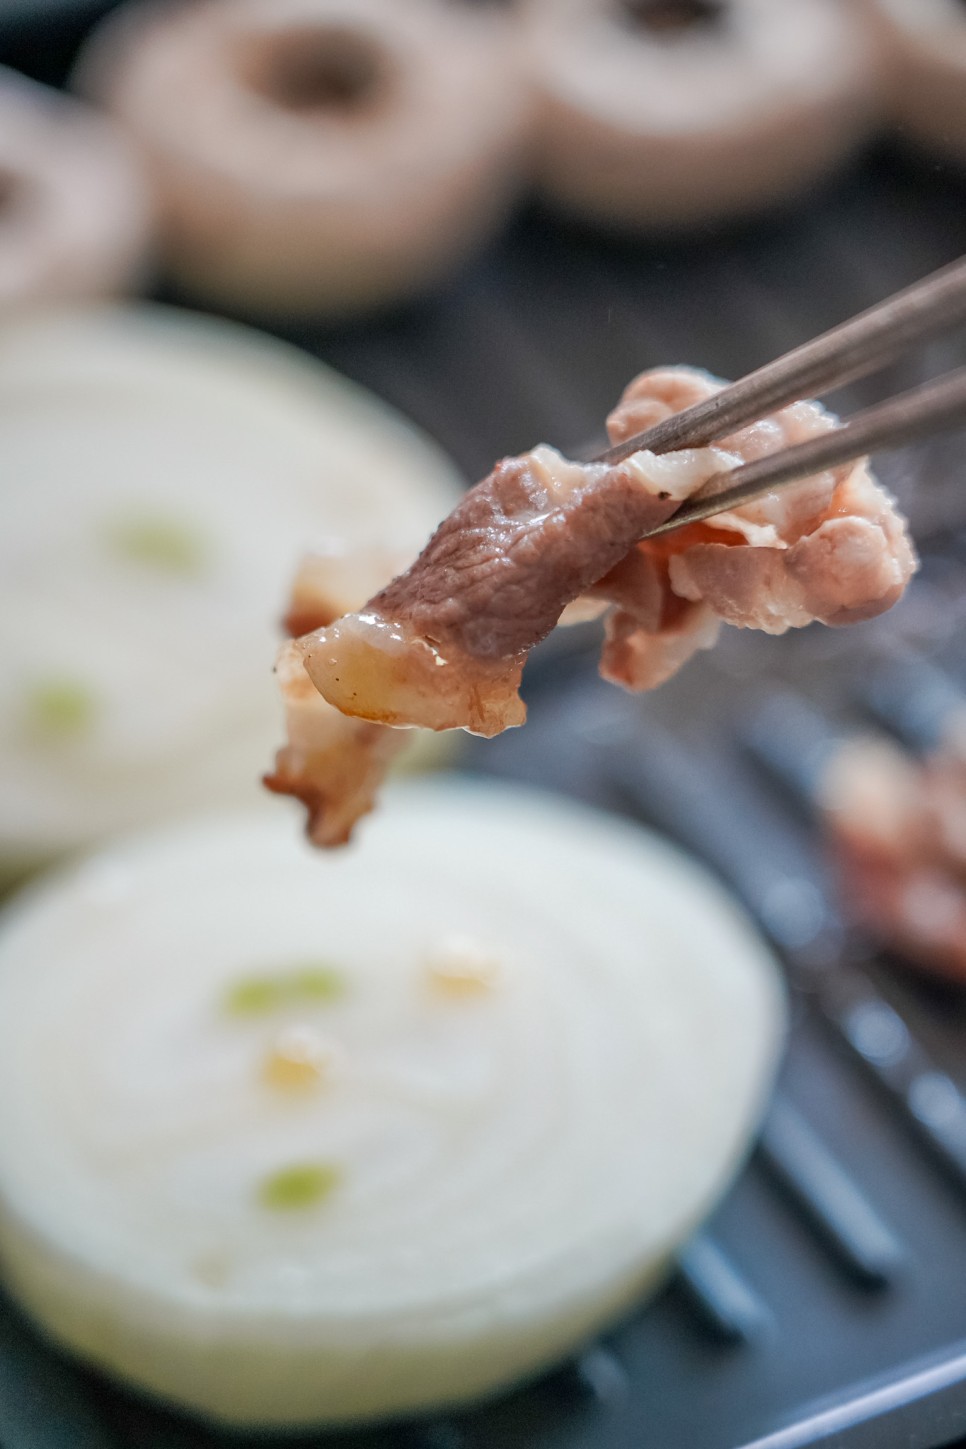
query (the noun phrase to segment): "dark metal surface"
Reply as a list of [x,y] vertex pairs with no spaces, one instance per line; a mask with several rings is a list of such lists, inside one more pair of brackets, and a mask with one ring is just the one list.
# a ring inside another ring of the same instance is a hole
[[[844,1449],[937,1449],[966,1431],[966,997],[919,983],[898,964],[868,957],[852,942],[837,913],[799,779],[796,790],[750,746],[757,707],[779,682],[809,695],[821,716],[844,728],[865,708],[854,686],[895,636],[966,683],[955,637],[966,612],[966,492],[958,437],[893,456],[881,471],[900,496],[930,557],[920,584],[890,620],[837,635],[815,631],[784,641],[735,634],[656,696],[634,701],[596,682],[586,634],[544,651],[529,670],[530,725],[468,752],[470,768],[568,791],[650,822],[697,850],[742,897],[789,962],[795,1023],[775,1109],[747,1169],[659,1296],[559,1371],[480,1410],[361,1434],[285,1438],[294,1449],[778,1449],[820,1444]],[[600,438],[602,419],[631,375],[647,365],[685,360],[736,377],[966,251],[966,180],[933,163],[880,149],[790,211],[748,229],[702,234],[682,244],[615,243],[525,209],[482,258],[431,298],[361,328],[289,327],[284,334],[384,396],[431,432],[475,478],[499,456],[545,439],[567,449]],[[0,1447],[10,1449],[220,1449],[267,1441],[224,1434],[140,1402],[49,1351],[11,1308],[0,1310]],[[84,20],[82,5],[67,26],[57,6],[31,31],[23,5],[1,35],[0,55],[54,81],[63,74]],[[945,339],[847,391],[841,401],[850,411],[966,361],[963,342]]]

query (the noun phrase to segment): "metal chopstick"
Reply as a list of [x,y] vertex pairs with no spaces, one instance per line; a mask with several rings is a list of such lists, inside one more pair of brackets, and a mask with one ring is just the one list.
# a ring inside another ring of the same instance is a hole
[[832,431],[730,470],[716,473],[703,485],[700,495],[685,502],[670,518],[641,537],[650,539],[715,515],[793,481],[855,459],[867,453],[898,447],[939,432],[966,426],[966,368],[961,368],[943,377],[860,412]]
[[703,446],[802,397],[820,396],[834,388],[878,370],[907,349],[966,321],[966,256],[733,383],[707,399],[604,451],[594,461],[618,463],[642,448],[661,453],[687,447]]

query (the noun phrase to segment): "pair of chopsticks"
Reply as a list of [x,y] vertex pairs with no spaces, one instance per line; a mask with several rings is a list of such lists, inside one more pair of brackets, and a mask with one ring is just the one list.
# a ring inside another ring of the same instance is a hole
[[[911,347],[966,322],[966,256],[728,386],[712,396],[600,454],[594,461],[615,464],[644,448],[656,453],[704,446],[803,397],[816,396],[877,371]],[[856,414],[839,428],[747,464],[715,474],[666,521],[642,537],[651,538],[710,517],[787,484],[870,453],[902,446],[942,431],[966,426],[966,367]]]

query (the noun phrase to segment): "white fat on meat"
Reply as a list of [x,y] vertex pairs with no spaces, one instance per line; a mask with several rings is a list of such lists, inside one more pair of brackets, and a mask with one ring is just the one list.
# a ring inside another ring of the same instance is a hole
[[[775,634],[816,621],[838,626],[870,618],[897,602],[916,566],[915,553],[893,501],[877,484],[864,461],[829,469],[704,521],[652,538],[646,537],[716,475],[834,429],[837,420],[816,403],[797,402],[709,446],[657,455],[642,448],[618,464],[572,462],[547,444],[500,462],[446,517],[415,562],[353,611],[334,619],[328,607],[319,625],[298,640],[294,651],[319,694],[344,715],[384,726],[466,730],[488,736],[524,722],[526,712],[518,690],[528,651],[559,623],[606,613],[602,676],[633,691],[654,688],[675,673],[696,651],[713,646],[722,622]],[[711,396],[724,384],[691,368],[644,372],[631,383],[607,422],[612,443],[621,443],[674,413]]]

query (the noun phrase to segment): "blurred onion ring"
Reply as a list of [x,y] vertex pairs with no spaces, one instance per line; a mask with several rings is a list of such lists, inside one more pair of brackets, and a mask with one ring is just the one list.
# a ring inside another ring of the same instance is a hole
[[565,208],[625,231],[674,228],[750,214],[794,195],[828,172],[866,137],[877,116],[878,81],[875,51],[862,20],[838,0],[524,0],[523,11],[538,102],[538,178],[546,193]]
[[148,1],[125,6],[100,26],[80,57],[76,78],[80,89],[102,100],[127,128],[148,162],[160,202],[166,260],[179,283],[193,295],[246,313],[264,315],[343,315],[385,304],[434,283],[502,219],[514,194],[530,107],[507,17],[432,0],[211,0],[171,5]]
[[0,66],[0,312],[36,302],[107,295],[126,290],[144,276],[151,232],[149,196],[135,157],[112,123],[87,107]]

